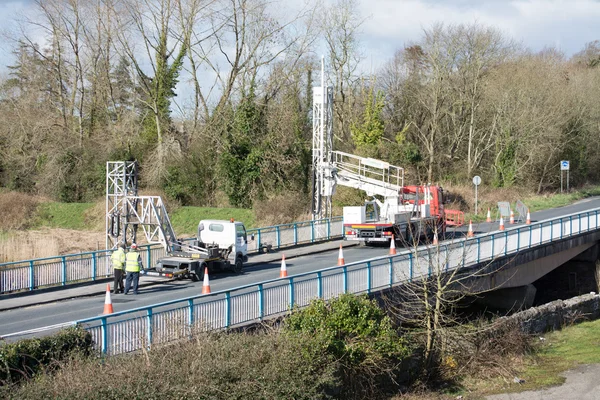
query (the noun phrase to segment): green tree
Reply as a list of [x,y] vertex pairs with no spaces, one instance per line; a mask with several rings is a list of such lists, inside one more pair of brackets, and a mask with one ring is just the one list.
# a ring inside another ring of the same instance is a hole
[[232,206],[248,208],[252,207],[252,201],[262,193],[260,186],[262,172],[261,167],[263,158],[262,139],[265,133],[262,121],[262,113],[256,102],[256,98],[253,85],[251,85],[249,93],[245,95],[235,112],[233,123],[225,138],[225,150],[220,158],[220,166],[222,181],[222,186]]
[[385,97],[383,91],[378,91],[375,96],[373,86],[371,86],[366,95],[365,107],[361,122],[351,124],[351,135],[356,146],[359,147],[371,147],[379,145],[384,135],[384,124],[382,115],[385,104]]

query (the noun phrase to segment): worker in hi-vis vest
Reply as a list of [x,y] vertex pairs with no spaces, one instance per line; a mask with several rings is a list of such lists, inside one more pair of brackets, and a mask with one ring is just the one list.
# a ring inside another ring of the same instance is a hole
[[125,244],[122,243],[118,245],[118,248],[111,255],[112,266],[114,271],[114,275],[113,292],[115,294],[119,293],[123,293],[124,289],[123,281],[124,279],[124,270],[126,258],[125,250]]
[[127,295],[131,286],[133,281],[133,294],[138,295],[138,287],[139,281],[140,269],[143,268],[140,255],[137,250],[137,246],[136,243],[132,243],[129,251],[126,255],[125,269],[126,273],[125,291],[124,294]]

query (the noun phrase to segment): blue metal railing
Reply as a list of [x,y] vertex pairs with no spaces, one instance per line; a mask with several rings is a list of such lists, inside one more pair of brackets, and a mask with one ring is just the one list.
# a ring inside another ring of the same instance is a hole
[[399,285],[412,280],[453,269],[471,266],[490,261],[526,249],[599,229],[598,215],[600,208],[584,212],[470,238],[464,238],[451,243],[406,250],[394,256],[384,256],[340,266],[253,284],[207,295],[201,295],[107,315],[80,320],[74,323],[90,331],[99,350],[106,354],[119,354],[189,336],[196,329],[222,329],[260,321],[267,318],[284,313],[292,306],[306,306],[314,298],[330,299],[344,293],[369,293]]
[[[60,286],[106,278],[112,276],[112,270],[109,249],[89,252],[4,263],[0,264],[0,295],[18,291],[31,291],[41,288],[56,286]],[[342,217],[334,217],[330,219],[292,223],[247,230],[248,238],[254,234],[255,241],[248,240],[248,253],[255,253],[267,250],[275,250],[285,247],[334,239],[341,238],[343,234]],[[165,255],[164,249],[159,243],[150,245],[140,245],[139,250],[146,266],[153,266],[159,258]]]

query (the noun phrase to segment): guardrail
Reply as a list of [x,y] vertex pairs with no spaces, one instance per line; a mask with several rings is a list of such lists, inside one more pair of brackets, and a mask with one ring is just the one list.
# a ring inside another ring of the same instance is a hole
[[[0,264],[0,295],[18,291],[31,291],[41,288],[56,286],[65,286],[71,284],[90,281],[94,281],[112,276],[113,272],[111,266],[109,249],[90,252],[5,263]],[[253,234],[254,240],[248,240],[248,252],[255,253],[267,250],[273,250],[285,247],[328,240],[342,237],[343,233],[342,217],[327,219],[286,224],[248,230],[248,239]],[[165,255],[164,248],[159,244],[138,246],[145,266],[153,266],[159,258]]]
[[432,271],[452,269],[471,266],[513,254],[522,250],[598,229],[600,209],[588,211],[476,237],[460,239],[452,243],[407,250],[395,256],[386,256],[326,269],[240,287],[207,295],[196,296],[103,316],[80,320],[75,322],[90,332],[99,351],[110,355],[133,351],[154,345],[190,336],[195,329],[223,329],[255,322],[284,313],[292,306],[305,306],[314,298],[330,299],[343,293],[369,293],[389,288],[432,274]]

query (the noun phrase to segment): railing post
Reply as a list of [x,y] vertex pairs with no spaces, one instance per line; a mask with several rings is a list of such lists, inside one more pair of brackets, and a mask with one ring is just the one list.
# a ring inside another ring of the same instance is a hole
[[298,243],[298,230],[297,225],[295,222],[293,226],[294,241],[294,245],[297,245]]
[[327,239],[330,239],[331,235],[331,221],[328,217],[327,222]]
[[388,257],[389,264],[388,268],[389,276],[389,287],[391,288],[393,285],[393,261],[391,257],[389,259]]
[[261,228],[257,229],[257,251],[259,251],[260,253],[261,247]]
[[147,261],[146,268],[152,268],[152,266],[151,251],[150,246],[148,246],[146,247],[147,255]]
[[258,292],[259,318],[261,321],[264,317],[264,299],[263,286],[262,284],[258,284]]
[[107,354],[108,342],[108,338],[107,321],[106,317],[102,317],[101,320],[101,351],[103,354]]
[[347,268],[345,265],[343,268],[343,293],[347,293],[348,291],[348,285],[347,272]]
[[153,316],[152,309],[150,306],[147,310],[147,340],[148,340],[147,344],[147,348],[149,349],[152,343],[153,337]]
[[504,234],[505,238],[504,252],[504,256],[508,255],[507,254],[508,238],[508,233],[506,230]]
[[323,290],[322,285],[323,287],[322,280],[322,274],[319,270],[317,273],[317,285],[318,283],[317,292],[318,292],[317,294],[319,299],[323,298]]
[[[413,257],[412,250],[410,254],[409,252],[409,282],[412,282],[413,278]],[[392,260],[392,257],[390,257],[390,260]]]
[[97,256],[96,252],[92,252],[92,280],[94,281],[96,280],[97,270]]
[[314,220],[312,220],[310,221],[311,233],[311,243],[314,243],[315,239],[314,224]]
[[192,329],[195,322],[194,310],[194,306],[193,299],[188,299],[188,323],[190,327],[190,329]]
[[520,236],[521,230],[520,226],[517,230],[517,249],[515,250],[519,251],[520,249]]
[[280,228],[278,224],[275,228],[276,230],[276,245],[278,249],[279,249],[281,245],[280,240]]
[[30,280],[29,289],[30,291],[34,290],[35,286],[35,281],[34,266],[34,262],[35,261],[31,260],[29,262],[29,282]]
[[290,294],[289,299],[290,311],[293,307],[295,298],[294,295],[294,290],[293,277],[290,277],[289,280],[289,290]]
[[371,262],[367,262],[366,264],[367,280],[367,293],[370,294],[371,292]]
[[573,236],[573,227],[572,216],[569,216],[569,225],[570,227],[569,236]]
[[476,241],[477,243],[477,261],[475,262],[479,263],[480,261],[481,243],[479,236]]
[[492,238],[491,253],[490,260],[493,260],[495,257],[495,237],[496,235],[494,234],[490,237]]
[[66,257],[64,256],[61,257],[62,263],[62,285],[64,286],[66,285],[67,275]]
[[[532,244],[532,227],[530,224],[529,229],[529,244],[528,248],[531,248]],[[541,235],[541,230],[540,233]]]
[[231,322],[231,296],[229,291],[227,291],[225,295],[225,327],[227,328],[230,326]]

